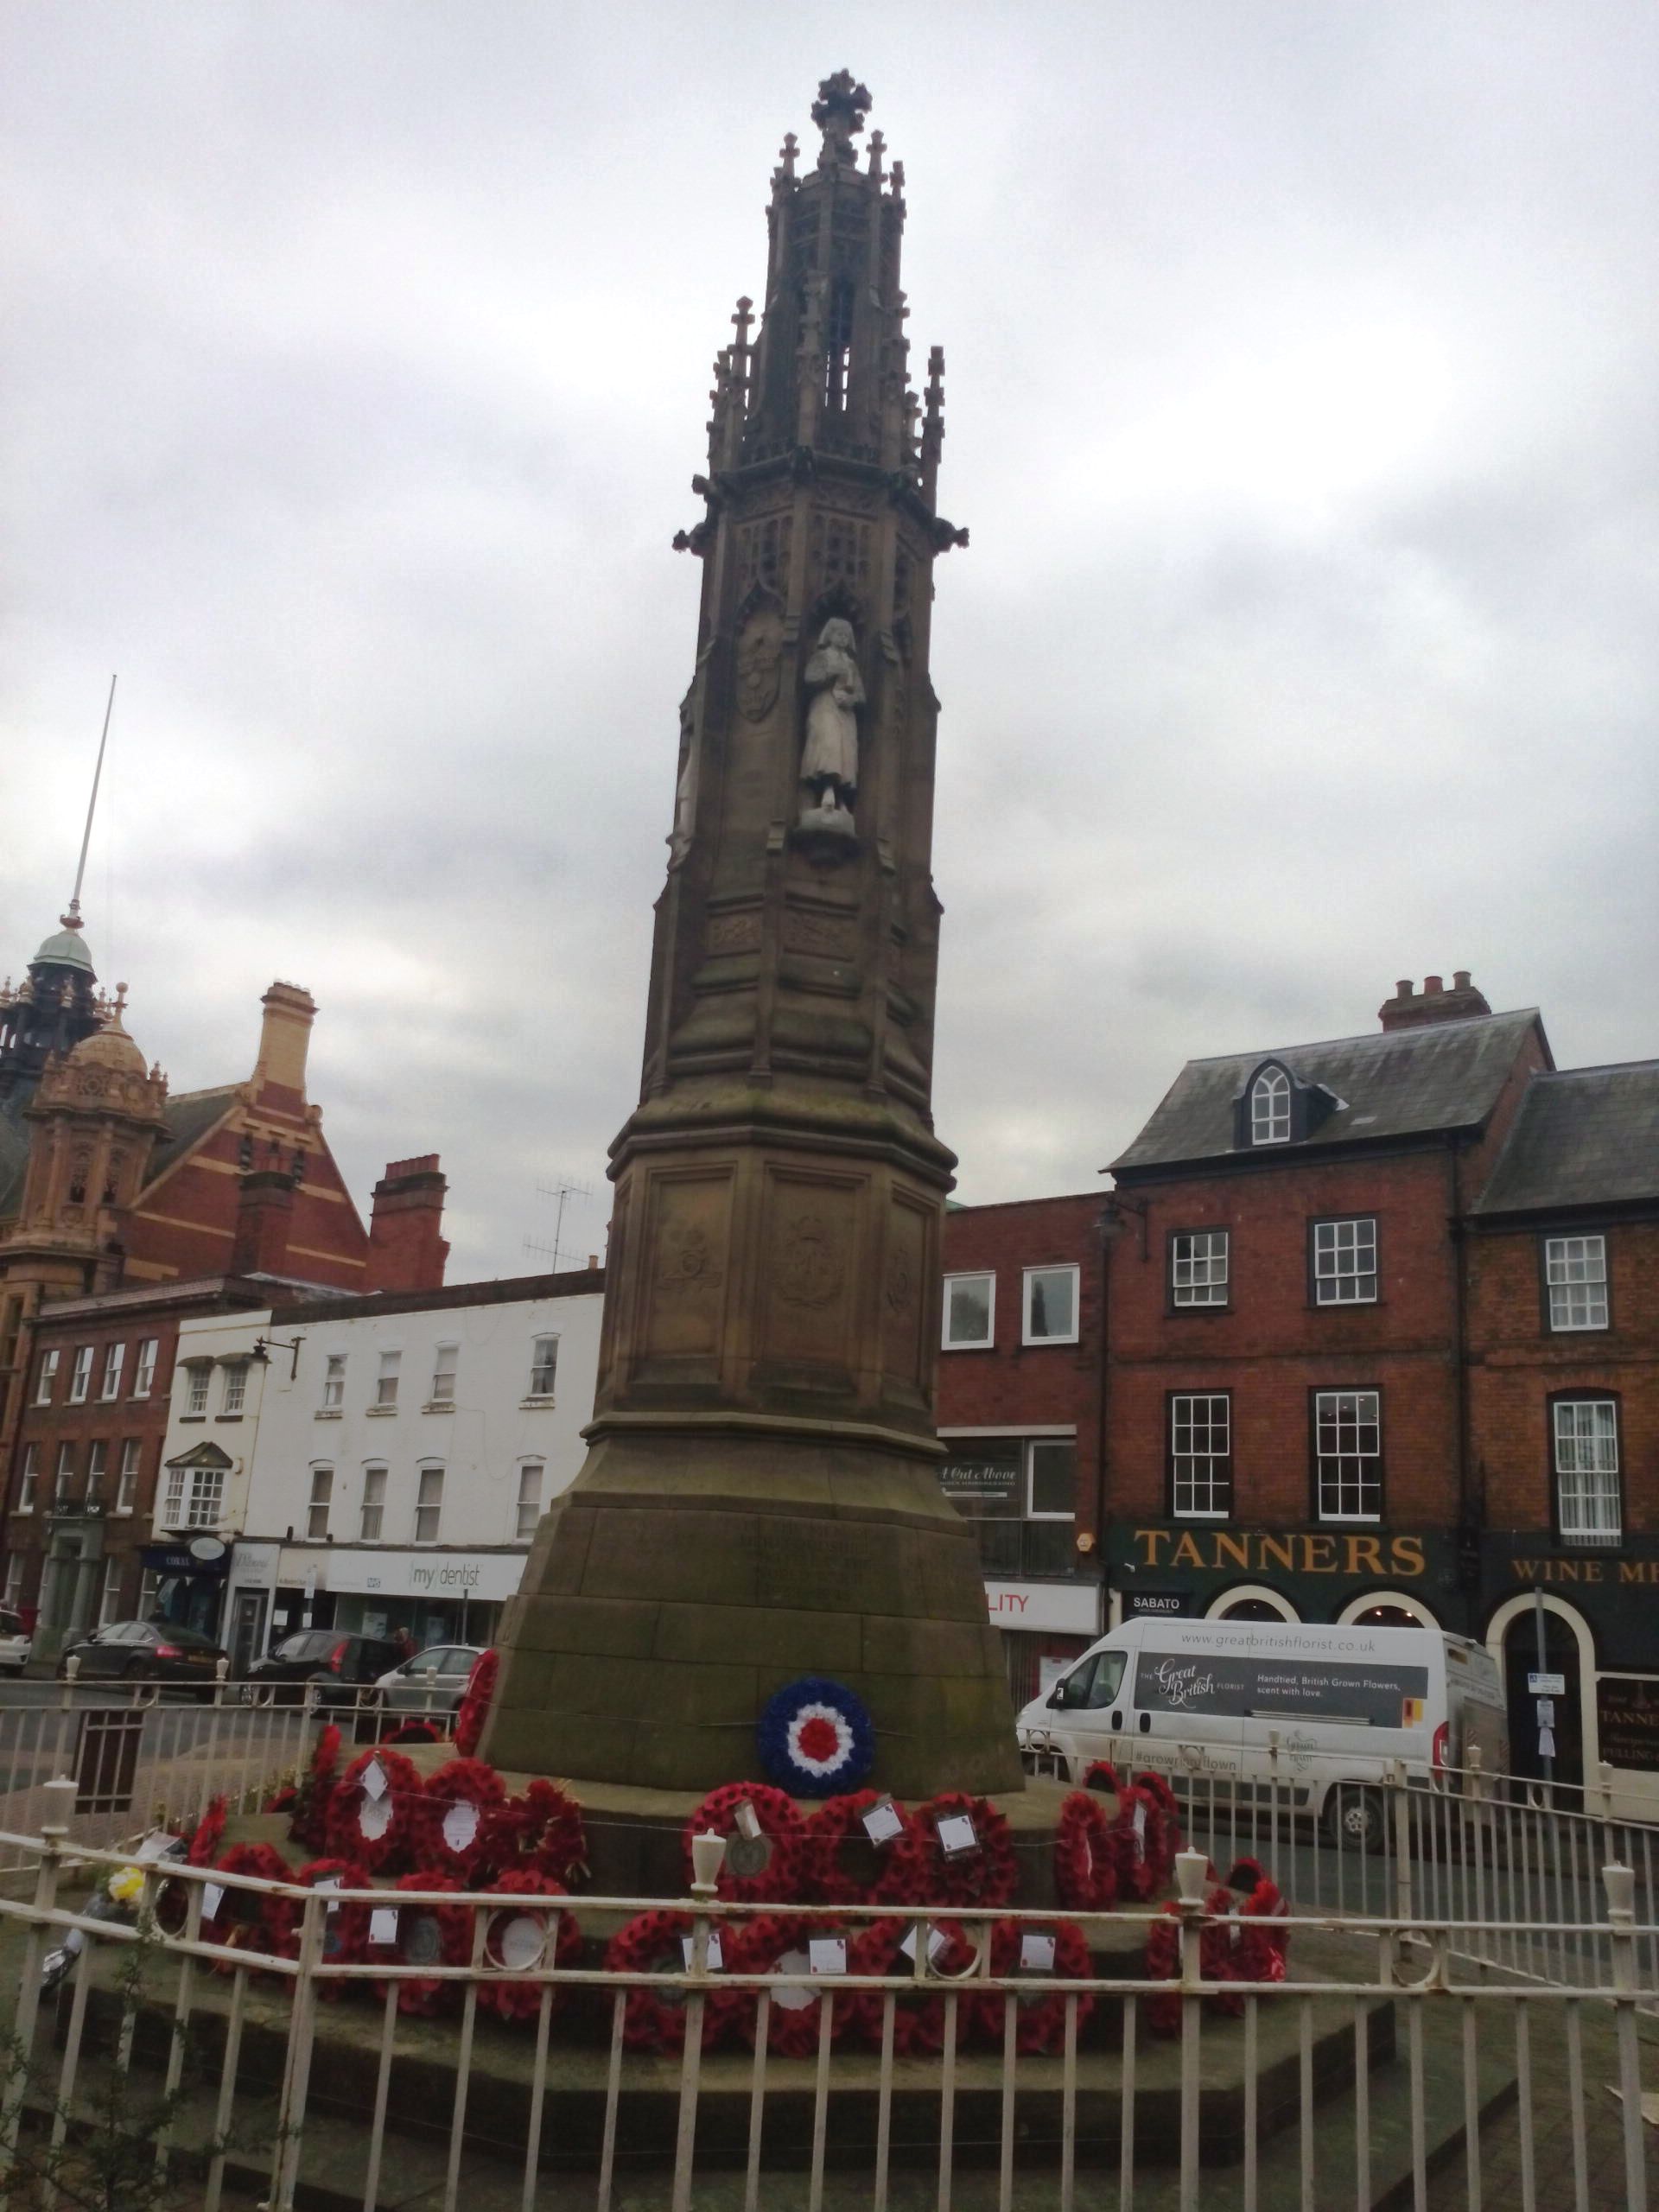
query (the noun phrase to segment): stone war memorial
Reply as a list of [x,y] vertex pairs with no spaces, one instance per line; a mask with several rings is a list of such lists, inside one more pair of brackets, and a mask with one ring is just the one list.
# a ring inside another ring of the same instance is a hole
[[[43,1826],[15,2031],[18,2050],[63,2054],[0,2094],[0,2202],[54,2202],[74,2084],[116,2081],[143,2172],[238,2190],[278,2212],[430,2203],[667,2212],[1006,2206],[1114,2201],[1155,2212],[1243,2198],[1247,2206],[1389,2202],[1508,2103],[1516,2072],[1452,1996],[1408,2016],[1390,1923],[1286,1916],[1298,1770],[1267,1808],[1130,1727],[1096,1759],[1027,1726],[1028,1778],[972,1533],[938,1485],[935,1410],[943,1211],[955,1163],[930,1113],[939,909],[930,868],[937,712],[928,666],[934,561],[966,536],[938,512],[943,359],[912,389],[900,276],[904,175],[862,131],[869,93],[845,71],[820,85],[810,166],[789,137],[772,179],[764,308],[741,299],[716,368],[702,519],[677,541],[702,569],[649,984],[640,1099],[612,1149],[615,1192],[596,1405],[582,1471],[542,1522],[496,1650],[478,1656],[459,1707],[416,1714],[315,1680],[302,1706],[234,1705],[226,1764],[168,1720],[165,1758],[135,1782],[143,1716],[63,1704],[62,1816],[108,1771],[116,1837],[153,1791],[152,1829],[137,1846],[66,1859],[67,1826]],[[1365,1865],[1363,1845],[1335,1868],[1338,1901],[1409,1910],[1414,1851]],[[1112,1706],[1124,1662],[1090,1651],[1066,1679],[1064,1705]],[[50,2193],[7,2194],[24,2107]],[[1382,1834],[1398,1837],[1411,1809],[1400,1777]],[[130,2073],[181,2097],[135,2105]],[[121,1937],[150,1981],[125,1982]]]
[[936,506],[943,429],[943,353],[932,352],[922,393],[911,383],[900,262],[906,208],[902,167],[885,168],[880,133],[856,156],[870,95],[845,71],[819,88],[820,151],[804,166],[791,134],[772,176],[764,308],[741,298],[716,365],[702,519],[675,541],[702,564],[699,618],[681,733],[667,882],[657,906],[639,1103],[611,1149],[615,1192],[595,1413],[582,1471],[544,1519],[505,1625],[484,1755],[500,1769],[699,1793],[756,1768],[756,1729],[771,1699],[798,1678],[841,1684],[868,1718],[871,1783],[902,1796],[1022,1789],[1008,1694],[972,1535],[938,1488],[934,1424],[942,1210],[956,1161],[932,1129],[931,1082],[940,908],[930,870],[938,713],[928,662],[935,559],[967,538]]

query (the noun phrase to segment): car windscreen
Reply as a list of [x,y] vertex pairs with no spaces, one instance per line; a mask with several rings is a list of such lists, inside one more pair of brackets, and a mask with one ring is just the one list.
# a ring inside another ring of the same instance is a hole
[[1137,1658],[1135,1701],[1144,1710],[1179,1716],[1317,1719],[1395,1729],[1420,1725],[1427,1713],[1427,1668],[1378,1662],[1343,1662],[1274,1656],[1255,1657],[1147,1649]]
[[280,1661],[305,1661],[321,1656],[331,1650],[339,1639],[331,1633],[311,1631],[289,1636],[276,1647],[271,1656]]
[[1119,1693],[1128,1656],[1122,1651],[1106,1650],[1089,1658],[1060,1681],[1049,1701],[1055,1707],[1066,1710],[1100,1708],[1110,1704]]

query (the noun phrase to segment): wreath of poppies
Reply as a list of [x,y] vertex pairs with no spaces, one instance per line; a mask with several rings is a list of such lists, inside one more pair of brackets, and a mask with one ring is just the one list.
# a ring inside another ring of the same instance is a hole
[[296,1792],[289,1838],[315,1852],[324,1848],[341,1745],[340,1727],[330,1722],[321,1730],[307,1772]]
[[474,1759],[451,1759],[426,1779],[415,1808],[410,1841],[411,1855],[423,1866],[473,1884],[484,1870],[498,1866],[497,1840],[491,1831],[491,1815],[501,1811],[507,1794],[494,1768]]
[[874,1758],[874,1732],[867,1707],[851,1690],[829,1678],[805,1676],[779,1690],[767,1703],[757,1725],[757,1746],[763,1768],[774,1783],[797,1797],[827,1797],[857,1787],[868,1773]]
[[[683,1911],[652,1910],[635,1916],[613,1936],[606,1952],[606,1969],[613,1974],[685,1972],[684,1942],[694,1934],[694,1916]],[[686,2030],[686,1991],[672,1986],[641,1986],[626,1992],[624,2012],[624,2042],[632,2050],[676,2054],[683,2051]],[[735,2006],[738,1993],[715,1987],[705,1993],[702,2048],[711,2049],[721,2034]]]
[[[296,1921],[299,1909],[296,1900],[271,1891],[249,1891],[226,1886],[210,1923],[203,1904],[202,1940],[229,1948],[278,1956],[284,1955],[279,1947]],[[272,1847],[260,1842],[232,1845],[214,1863],[214,1871],[257,1878],[260,1882],[288,1884],[293,1878],[288,1864]],[[225,1974],[235,1971],[235,1961],[218,1958],[211,1962],[215,1971]]]
[[1124,1900],[1139,1903],[1148,1899],[1166,1882],[1170,1862],[1162,1855],[1167,1837],[1163,1809],[1154,1794],[1139,1784],[1121,1785],[1117,1794],[1117,1809],[1109,1837],[1116,1865],[1118,1893]]
[[[1076,1923],[1069,1921],[1034,1922],[1008,1918],[997,1922],[991,1931],[990,1972],[995,1978],[1031,1979],[1037,1994],[1016,1997],[1015,2049],[1021,2054],[1049,2054],[1061,2049],[1065,2037],[1067,1993],[1041,1987],[1049,1976],[1069,1980],[1087,1980],[1093,1972],[1087,1940]],[[1007,1992],[987,1992],[972,1997],[976,2030],[987,2041],[1001,2043],[1004,2035]],[[1023,1965],[1024,1945],[1027,1936],[1052,1937],[1056,1952],[1052,1970]],[[1076,1993],[1079,2028],[1094,2010],[1095,1998],[1088,1993]]]
[[[388,1871],[405,1855],[419,1831],[422,1779],[410,1761],[397,1751],[377,1746],[363,1752],[353,1761],[332,1791],[327,1813],[327,1848],[332,1854],[352,1860],[372,1872]],[[386,1786],[377,1796],[364,1786],[364,1777],[377,1763]]]
[[222,1842],[226,1822],[226,1800],[221,1794],[210,1800],[192,1836],[187,1853],[187,1863],[198,1867],[212,1866],[215,1862]]
[[[961,1981],[973,1974],[979,1953],[957,1923],[946,1921],[914,1921],[906,1917],[888,1916],[868,1924],[849,1945],[849,1972],[853,1976],[892,1977],[914,1974],[913,1948],[926,1942],[931,1953],[935,1935],[944,1938],[926,1967],[933,1980],[913,1994],[898,1993],[893,2005],[893,2050],[897,2056],[937,2056],[944,2051],[946,2030],[946,1992],[938,1986],[939,1980]],[[849,2018],[858,2033],[872,2046],[880,2048],[887,1993],[880,1991],[850,1993]],[[957,2042],[960,2047],[971,2028],[974,2009],[971,1995],[964,1994],[957,2005]],[[907,1939],[913,1939],[911,1952],[904,1948]]]
[[435,1721],[421,1717],[410,1717],[384,1733],[379,1739],[389,1746],[407,1743],[433,1743],[443,1740],[444,1732]]
[[525,1899],[524,1905],[502,1907],[489,1911],[481,1960],[491,1978],[478,1984],[478,2004],[501,2018],[514,2021],[534,2019],[539,2014],[544,1989],[556,2005],[562,1993],[558,1986],[523,1978],[549,1967],[570,1967],[580,1962],[582,1937],[574,1913],[556,1908],[569,1894],[557,1880],[531,1870],[513,1870],[491,1879],[490,1891]]
[[[1209,1916],[1198,1933],[1199,1978],[1206,1983],[1219,1983],[1238,1978],[1233,1944],[1233,1893],[1217,1883],[1205,1897],[1205,1913]],[[1145,1966],[1147,1978],[1151,1980],[1177,1980],[1180,1974],[1179,1907],[1173,1899],[1148,1928]],[[1173,1992],[1151,1995],[1143,2001],[1148,2030],[1160,2036],[1179,2035],[1182,2027],[1182,1996]],[[1236,1993],[1206,1992],[1205,2002],[1215,2011],[1234,2013],[1243,2011],[1243,1999]]]
[[[367,1947],[370,1907],[365,1903],[342,1903],[324,1907],[321,1958],[326,1965],[355,1964],[363,1961]],[[360,1865],[345,1859],[325,1857],[308,1861],[289,1878],[297,1885],[313,1890],[328,1885],[346,1891],[369,1889],[370,1875]],[[352,1992],[353,1982],[324,1978],[316,1984],[323,1998],[335,2002]],[[298,1915],[276,1949],[279,1956],[298,1956],[300,1924]]]
[[[397,1910],[397,1926],[391,1943],[376,1943],[372,1931],[372,1909],[365,1955],[369,1963],[454,1967],[471,1962],[474,1914],[471,1905],[407,1904],[397,1902],[404,1893],[433,1891],[462,1893],[462,1884],[452,1877],[416,1871],[404,1876],[384,1892],[380,1908]],[[405,2013],[429,2017],[458,2005],[462,1990],[460,1982],[415,1976],[373,1984],[383,2002],[389,1988],[396,1988],[397,2010]]]
[[473,1758],[478,1751],[494,1692],[499,1668],[499,1654],[492,1648],[481,1653],[473,1664],[467,1686],[456,1713],[454,1738],[458,1754],[464,1758]]
[[[930,1901],[960,1907],[999,1907],[1012,1903],[1018,1887],[1018,1867],[1008,1821],[988,1800],[960,1792],[943,1792],[918,1808],[916,1816],[925,1850],[925,1873]],[[973,1824],[978,1848],[961,1855],[949,1856],[938,1840],[939,1822],[957,1815],[967,1815]]]
[[[900,1823],[900,1833],[882,1845],[870,1843],[863,1826],[864,1815],[882,1800],[880,1792],[868,1789],[827,1799],[806,1817],[803,1889],[826,1904],[891,1905],[922,1902],[925,1888],[926,1843],[913,1816],[895,1801],[893,1808]],[[849,1847],[855,1854],[855,1865],[846,1863]],[[862,1875],[856,1861],[865,1862]]]
[[1053,1861],[1056,1894],[1060,1905],[1071,1911],[1107,1911],[1116,1904],[1118,1889],[1117,1858],[1112,1838],[1113,1820],[1091,1789],[1071,1791],[1064,1802],[1056,1829]]
[[584,1822],[580,1805],[556,1783],[539,1777],[529,1781],[523,1793],[493,1806],[486,1814],[486,1864],[505,1872],[539,1873],[568,1888],[586,1878],[588,1872]]
[[[797,1808],[785,1792],[766,1784],[741,1783],[723,1786],[709,1793],[689,1818],[683,1834],[683,1859],[687,1885],[693,1879],[692,1839],[711,1828],[727,1838],[728,1846],[717,1881],[717,1896],[731,1902],[792,1903],[799,1895],[808,1859],[807,1831]],[[760,1834],[753,1837],[743,1833],[739,1816],[744,1807],[751,1808]]]
[[1286,1974],[1289,1931],[1281,1924],[1288,1908],[1281,1889],[1253,1857],[1239,1859],[1226,1877],[1226,1888],[1243,1898],[1237,1910],[1241,1924],[1236,1930],[1234,1961],[1236,1980],[1252,1982],[1283,1981]]
[[1133,1777],[1133,1786],[1145,1793],[1151,1802],[1147,1835],[1147,1856],[1155,1869],[1160,1885],[1167,1880],[1173,1866],[1174,1859],[1182,1844],[1179,1802],[1167,1778],[1155,1772],[1145,1770]]
[[[799,1916],[765,1914],[728,1936],[725,1968],[732,1973],[766,1974],[796,1972],[810,1976],[809,1942],[842,1935],[840,1922]],[[766,2039],[769,2051],[780,2056],[803,2057],[817,2052],[824,1999],[821,1980],[771,1988]],[[759,1990],[734,1992],[734,2016],[740,2033],[753,2050],[759,2034]],[[832,2039],[839,2039],[855,2022],[858,2011],[852,1993],[838,1992],[830,1995]],[[849,1945],[848,1971],[852,1971]]]

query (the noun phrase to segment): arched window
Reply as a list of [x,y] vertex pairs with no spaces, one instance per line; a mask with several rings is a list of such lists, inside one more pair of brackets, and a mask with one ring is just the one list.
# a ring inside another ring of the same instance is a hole
[[1252,1085],[1250,1097],[1251,1142],[1256,1146],[1289,1141],[1291,1096],[1289,1080],[1282,1069],[1272,1065],[1261,1071]]

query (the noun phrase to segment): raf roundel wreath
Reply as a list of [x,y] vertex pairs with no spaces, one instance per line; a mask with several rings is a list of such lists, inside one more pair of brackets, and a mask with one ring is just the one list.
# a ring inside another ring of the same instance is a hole
[[855,1789],[870,1770],[874,1753],[874,1731],[867,1708],[853,1692],[830,1679],[804,1677],[781,1689],[768,1701],[757,1728],[757,1748],[767,1775],[779,1786],[796,1796],[826,1797]]

